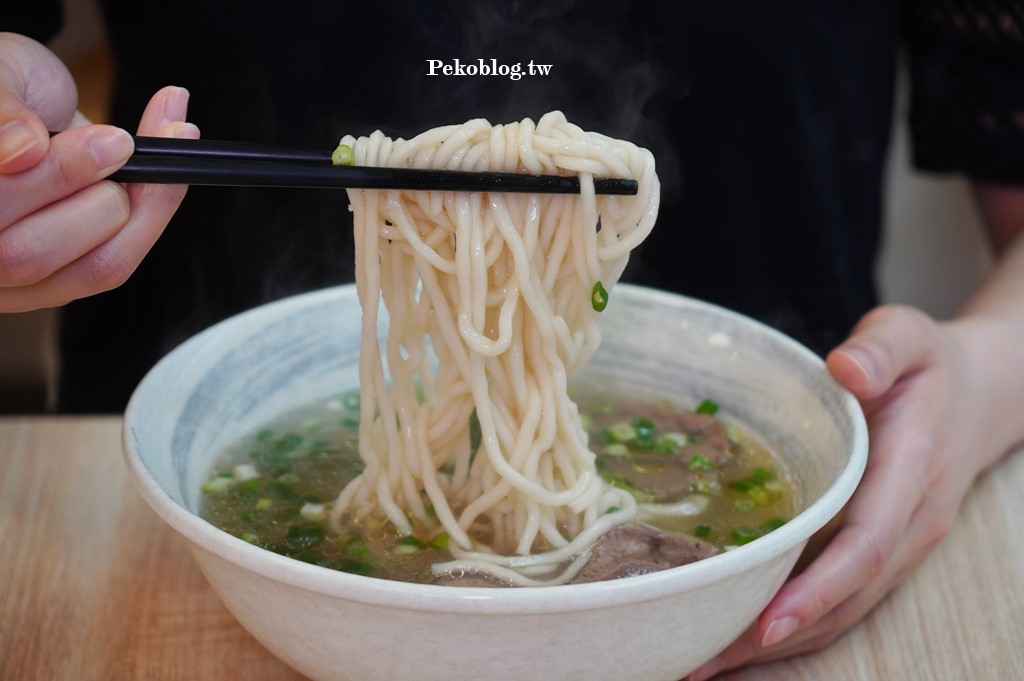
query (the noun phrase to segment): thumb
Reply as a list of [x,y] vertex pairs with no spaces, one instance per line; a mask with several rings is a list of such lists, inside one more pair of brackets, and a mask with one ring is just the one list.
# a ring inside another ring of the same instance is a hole
[[0,86],[0,175],[14,174],[28,169],[40,162],[47,152],[49,144],[49,135],[46,127],[35,112],[20,99],[6,88]]
[[928,341],[934,331],[935,322],[922,312],[908,306],[886,305],[873,310],[863,317],[854,329],[849,338],[828,354],[826,362],[829,371],[836,381],[862,401],[878,397],[890,389],[901,376],[924,364],[931,347]]
[[49,130],[63,130],[71,120],[77,104],[77,91],[69,72],[59,58],[43,45],[24,36],[11,33],[0,33],[0,174],[18,173],[34,166],[45,156],[49,146]]

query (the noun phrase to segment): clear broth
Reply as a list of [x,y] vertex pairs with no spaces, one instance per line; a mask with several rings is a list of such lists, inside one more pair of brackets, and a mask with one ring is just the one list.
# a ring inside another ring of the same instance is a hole
[[[347,394],[321,404],[291,412],[226,449],[202,489],[200,515],[220,529],[276,553],[331,569],[393,580],[432,583],[438,580],[430,566],[451,559],[446,549],[447,536],[426,526],[414,537],[401,537],[388,522],[375,519],[334,532],[325,525],[325,513],[341,489],[362,470],[357,437],[359,413],[358,394]],[[638,521],[664,531],[686,533],[724,550],[752,541],[782,525],[794,515],[797,505],[792,481],[778,457],[763,442],[737,426],[720,419],[716,406],[708,401],[686,408],[665,400],[620,400],[590,392],[575,396],[599,470],[607,482],[628,489],[640,503]],[[694,411],[712,412],[693,418]]]

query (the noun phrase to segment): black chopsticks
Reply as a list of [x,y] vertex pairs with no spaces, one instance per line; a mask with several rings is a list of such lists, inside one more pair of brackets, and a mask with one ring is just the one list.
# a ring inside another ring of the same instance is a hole
[[[135,153],[124,166],[109,178],[117,181],[218,186],[295,187],[314,188],[352,188],[551,193],[574,194],[580,191],[578,178],[570,176],[538,175],[333,165],[330,151],[286,148],[238,142],[159,138],[135,136]],[[639,189],[636,181],[625,179],[595,179],[595,193],[611,195],[635,195]]]

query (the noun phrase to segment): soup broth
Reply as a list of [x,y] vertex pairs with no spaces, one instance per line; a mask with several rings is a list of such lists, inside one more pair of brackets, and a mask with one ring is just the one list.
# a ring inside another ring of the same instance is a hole
[[[353,393],[287,415],[235,444],[223,454],[202,490],[200,515],[214,525],[244,540],[283,555],[328,568],[375,577],[414,582],[439,582],[430,566],[450,560],[447,535],[431,527],[417,527],[414,535],[400,535],[391,523],[376,515],[332,531],[326,522],[329,506],[340,490],[364,468],[358,450],[359,396]],[[590,392],[574,396],[600,472],[606,482],[629,491],[637,501],[637,522],[660,530],[693,536],[721,551],[752,541],[784,524],[796,511],[797,503],[789,475],[771,450],[748,432],[720,417],[717,405],[707,399],[686,409],[666,400],[623,400]],[[486,526],[477,531],[486,540]]]

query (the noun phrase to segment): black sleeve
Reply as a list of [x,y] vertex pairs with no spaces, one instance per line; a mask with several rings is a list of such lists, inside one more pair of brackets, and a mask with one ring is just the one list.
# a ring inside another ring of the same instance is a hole
[[916,166],[927,171],[962,173],[974,179],[1011,183],[1024,183],[1024,4],[1017,0],[910,0],[905,3],[904,22],[910,77],[910,121],[913,158]]
[[57,33],[61,27],[63,16],[63,8],[61,0],[13,0],[0,6],[0,31],[22,34],[44,43],[52,39]]

